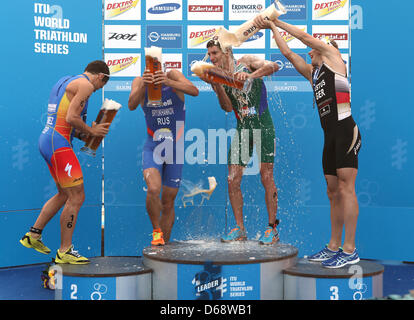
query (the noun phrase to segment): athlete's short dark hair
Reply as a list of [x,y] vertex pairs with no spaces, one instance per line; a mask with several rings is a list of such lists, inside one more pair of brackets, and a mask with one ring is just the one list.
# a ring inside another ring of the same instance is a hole
[[209,48],[215,46],[217,46],[221,51],[222,49],[220,43],[217,39],[213,39],[209,41],[208,40],[206,47]]
[[84,71],[87,72],[94,74],[104,73],[105,74],[109,74],[109,68],[105,62],[100,60],[97,60],[90,62],[86,67]]

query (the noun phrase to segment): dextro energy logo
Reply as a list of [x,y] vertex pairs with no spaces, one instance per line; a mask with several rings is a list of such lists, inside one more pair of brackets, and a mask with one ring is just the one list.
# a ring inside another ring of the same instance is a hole
[[210,40],[215,36],[218,29],[218,27],[212,26],[188,26],[188,40],[189,48],[205,48],[204,44]]
[[139,54],[105,54],[105,60],[109,68],[111,75],[118,76],[122,77],[123,76],[131,77],[140,75],[140,66],[139,62],[140,56]]
[[[348,5],[348,0],[339,0],[331,1],[323,0],[325,1],[318,0],[314,0],[313,3],[313,18],[315,19],[319,19],[323,17],[327,16],[342,9],[342,8],[346,9],[348,9],[349,3]],[[347,15],[347,10],[345,15]]]
[[[280,33],[282,37],[287,43],[295,39],[296,39],[296,38],[287,32],[282,30]],[[303,31],[305,31],[306,28],[299,28]]]
[[124,13],[136,7],[139,1],[140,0],[130,0],[128,1],[109,1],[107,2],[105,7],[106,15],[107,18],[112,18]]

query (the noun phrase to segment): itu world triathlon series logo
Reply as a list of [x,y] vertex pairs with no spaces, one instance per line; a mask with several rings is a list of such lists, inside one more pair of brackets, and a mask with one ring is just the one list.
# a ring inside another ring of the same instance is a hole
[[223,294],[228,290],[226,290],[227,284],[227,279],[223,278],[221,274],[222,272],[222,266],[214,266],[211,261],[204,264],[204,270],[196,273],[192,281],[196,298],[196,300],[218,300],[223,298]]

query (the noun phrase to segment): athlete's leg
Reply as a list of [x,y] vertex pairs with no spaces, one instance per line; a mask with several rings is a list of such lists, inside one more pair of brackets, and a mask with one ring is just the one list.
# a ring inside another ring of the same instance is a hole
[[67,198],[67,200],[61,214],[60,220],[61,232],[61,242],[59,250],[61,252],[66,252],[72,244],[72,238],[78,215],[80,209],[85,199],[84,187],[83,183],[72,187],[62,188],[62,189]]
[[153,229],[157,229],[161,228],[160,221],[160,215],[162,208],[162,204],[160,199],[161,187],[161,176],[159,171],[155,168],[148,168],[143,171],[144,178],[147,185],[146,208],[151,222],[153,227]]
[[240,165],[235,165],[231,164],[233,165],[229,165],[228,186],[229,198],[233,211],[236,222],[236,224],[244,231],[243,214],[243,198],[241,190],[241,182],[243,174],[244,167]]
[[[40,213],[33,227],[42,231],[48,223],[64,205],[68,198],[62,188],[57,184],[58,193],[51,198],[46,202],[42,208]],[[41,234],[31,232],[30,235],[36,239],[40,238]]]
[[162,214],[160,223],[162,232],[163,232],[164,242],[168,242],[170,238],[171,232],[175,219],[175,211],[174,206],[176,197],[179,189],[170,187],[163,185],[162,190],[162,194],[161,198],[162,204]]
[[327,193],[330,203],[330,209],[331,231],[331,235],[329,243],[328,248],[333,251],[337,251],[341,245],[342,239],[342,233],[344,222],[344,218],[340,203],[340,199],[338,189],[338,178],[333,175],[324,175],[327,183]]
[[277,207],[278,201],[277,194],[277,190],[274,179],[273,175],[273,171],[274,163],[261,163],[260,173],[261,175],[261,181],[265,190],[265,201],[268,213],[269,223],[273,225],[276,221]]
[[357,169],[353,168],[343,168],[337,169],[338,181],[338,192],[340,200],[340,209],[342,213],[343,218],[345,227],[345,235],[343,247],[344,251],[348,253],[352,253],[355,248],[355,236],[358,217],[359,211],[358,203],[355,191],[355,182],[357,174]]

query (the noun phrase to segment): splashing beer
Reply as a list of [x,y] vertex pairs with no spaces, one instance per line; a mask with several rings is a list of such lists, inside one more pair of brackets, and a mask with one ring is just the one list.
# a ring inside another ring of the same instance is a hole
[[[157,71],[162,71],[162,48],[154,46],[149,47],[151,48],[145,48],[145,52],[146,70],[153,74]],[[162,103],[162,84],[157,85],[151,84],[148,87],[148,106],[160,106]]]
[[226,85],[232,87],[248,92],[250,91],[252,83],[252,79],[248,79],[244,81],[237,80],[234,75],[227,71],[217,67],[209,63],[201,61],[197,61],[191,66],[191,71],[199,77],[203,75],[207,77],[207,79],[213,82]]
[[[255,34],[259,31],[252,18],[244,23],[238,28],[232,32],[229,31],[223,27],[220,27],[217,33],[218,40],[220,44],[223,51],[226,52],[228,47],[238,47]],[[259,14],[265,19],[274,20],[280,16],[287,13],[287,11],[284,6],[279,0],[275,0],[272,4]]]
[[[112,123],[113,120],[118,111],[121,107],[121,104],[109,99],[105,99],[105,100],[98,114],[95,122],[98,124],[103,123]],[[104,137],[97,137],[89,136],[86,141],[84,146],[80,150],[92,156],[96,156],[96,151],[101,143],[103,138]]]

